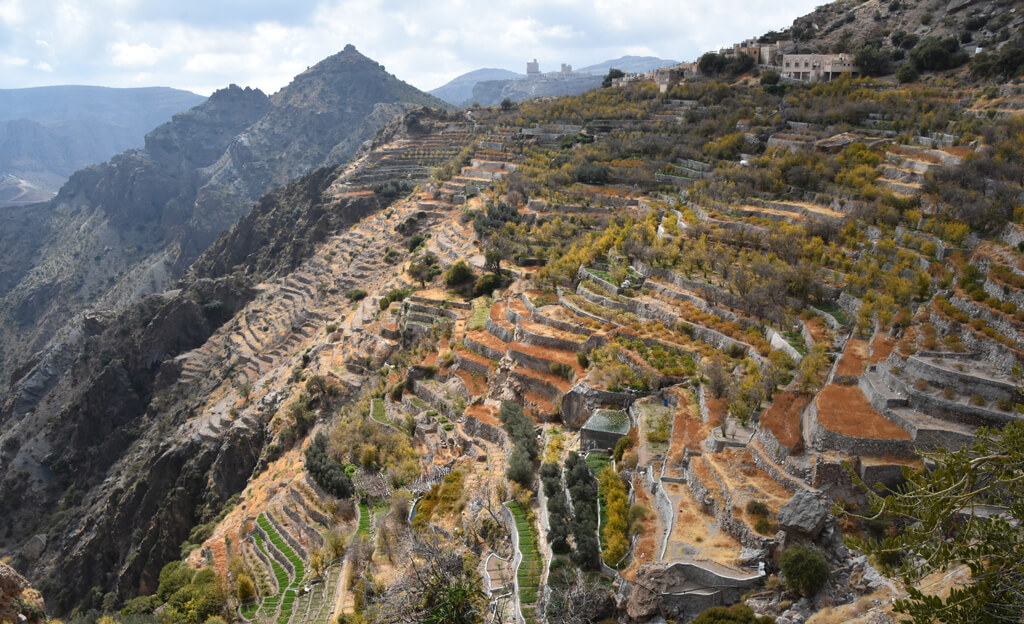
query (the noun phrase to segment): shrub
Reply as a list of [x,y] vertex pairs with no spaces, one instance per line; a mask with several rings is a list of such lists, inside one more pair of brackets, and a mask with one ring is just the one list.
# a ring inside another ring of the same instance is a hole
[[501,279],[496,273],[489,273],[478,278],[474,285],[474,296],[478,297],[491,295],[501,284]]
[[936,37],[925,37],[910,52],[910,59],[916,69],[923,71],[940,71],[958,67],[967,61],[967,55],[960,48],[959,43],[955,37],[940,38]]
[[616,462],[620,462],[626,450],[631,449],[634,445],[634,439],[628,436],[624,436],[618,440],[614,449],[613,456]]
[[414,252],[425,240],[425,236],[421,234],[417,233],[410,237],[406,242],[406,247],[410,252]]
[[760,501],[750,500],[746,506],[746,513],[753,516],[766,516],[770,514],[770,510],[767,505]]
[[782,555],[779,562],[781,571],[785,577],[789,589],[807,597],[813,596],[822,588],[829,578],[830,572],[826,558],[821,552],[811,547],[797,544],[787,549]]
[[551,362],[549,365],[549,369],[552,374],[568,380],[572,379],[574,372],[571,366],[563,363],[555,362]]
[[367,296],[367,292],[362,289],[352,289],[345,293],[346,298],[353,302],[362,300]]
[[754,528],[757,533],[764,535],[770,534],[772,531],[772,524],[770,520],[766,517],[762,516],[757,519],[754,525]]
[[455,286],[463,284],[472,279],[473,275],[473,270],[465,261],[459,260],[448,269],[444,274],[444,281],[447,286]]
[[987,401],[983,395],[975,393],[971,395],[970,401],[972,405],[981,407],[986,405]]
[[245,602],[255,597],[256,593],[254,584],[251,578],[246,574],[239,574],[236,578],[235,583],[237,599],[241,602]]
[[897,79],[900,83],[908,83],[916,81],[919,77],[919,73],[918,72],[911,63],[905,63],[899,67],[895,75]]

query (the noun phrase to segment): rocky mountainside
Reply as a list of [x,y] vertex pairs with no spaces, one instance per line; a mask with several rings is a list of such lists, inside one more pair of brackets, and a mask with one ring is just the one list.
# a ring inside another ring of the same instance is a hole
[[[118,155],[107,163],[76,172],[52,201],[32,211],[0,212],[0,237],[13,243],[0,248],[4,270],[0,291],[0,377],[8,378],[16,368],[25,373],[29,355],[58,343],[78,326],[67,324],[74,315],[90,307],[117,311],[143,295],[159,292],[178,276],[217,236],[248,211],[253,201],[267,190],[316,168],[343,162],[404,108],[421,105],[448,106],[387,74],[381,66],[349,46],[295,78],[292,83],[270,98],[259,91],[232,86],[219,91],[198,107],[179,115],[147,135],[145,147]],[[30,234],[26,239],[14,241],[19,232]]]
[[[360,239],[347,230],[365,216],[379,212],[395,197],[379,196],[360,180],[383,162],[380,151],[357,160],[354,169],[321,168],[261,198],[233,229],[218,239],[173,290],[142,298],[119,313],[91,313],[60,347],[51,350],[10,388],[10,399],[0,409],[1,452],[6,469],[0,482],[0,497],[24,503],[0,509],[0,519],[7,528],[0,549],[16,556],[58,612],[89,603],[90,589],[97,584],[123,598],[154,591],[162,565],[177,557],[193,526],[205,521],[247,484],[250,474],[274,457],[268,425],[284,395],[238,410],[224,392],[234,397],[241,385],[254,382],[261,371],[289,369],[300,340],[321,332],[321,323],[347,291],[366,282],[362,261],[353,262]],[[435,158],[450,158],[464,145],[468,135],[459,132],[435,146],[407,134],[404,123],[391,123],[378,139],[386,144],[403,141],[436,152]],[[446,114],[425,109],[406,118],[416,118],[416,133],[429,132]],[[235,344],[240,321],[251,333]],[[423,167],[411,167],[408,174],[415,180]],[[299,265],[307,276],[291,277]],[[381,263],[380,273],[392,273]]]
[[0,207],[42,201],[52,197],[73,172],[89,165],[101,163],[117,153],[142,145],[145,133],[170,119],[172,115],[202,103],[205,97],[186,91],[162,87],[118,89],[86,86],[56,86],[24,89],[0,89]]

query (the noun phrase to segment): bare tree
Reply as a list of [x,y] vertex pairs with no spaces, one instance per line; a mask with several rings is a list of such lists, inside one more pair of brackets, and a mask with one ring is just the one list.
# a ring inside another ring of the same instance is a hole
[[471,565],[466,566],[458,545],[450,540],[433,535],[422,537],[410,543],[402,559],[407,563],[402,577],[373,599],[366,612],[370,622],[443,624],[481,624],[486,616],[486,597],[480,586],[480,581]]

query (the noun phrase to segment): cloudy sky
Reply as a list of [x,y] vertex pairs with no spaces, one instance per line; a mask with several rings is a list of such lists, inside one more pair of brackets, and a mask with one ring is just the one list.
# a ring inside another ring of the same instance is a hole
[[789,25],[795,17],[807,13],[823,0],[768,1],[764,0],[503,0],[445,0],[438,2],[409,0],[29,0],[0,0],[0,89],[60,84],[85,84],[111,86],[170,86],[207,94],[230,83],[258,87],[270,94],[286,85],[292,76],[351,43],[399,77],[423,89],[430,90],[465,72],[482,67],[500,67],[524,73],[526,61],[537,57],[543,71],[555,70],[562,61],[580,67],[629,54],[691,61],[704,51]]

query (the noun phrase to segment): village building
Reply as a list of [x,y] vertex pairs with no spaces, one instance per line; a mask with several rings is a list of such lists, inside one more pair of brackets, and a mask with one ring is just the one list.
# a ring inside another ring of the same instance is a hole
[[807,82],[820,81],[829,81],[845,73],[851,74],[855,76],[859,75],[859,69],[854,63],[852,55],[842,54],[784,54],[782,62],[781,76],[788,79]]

